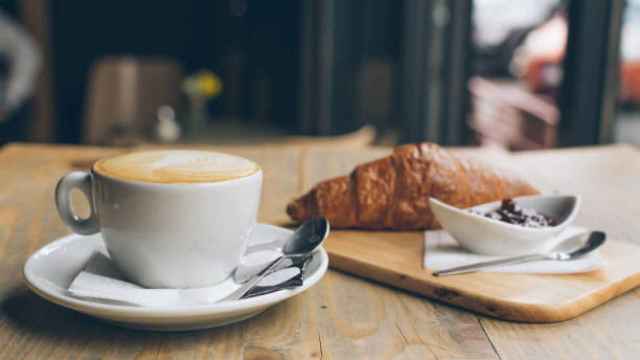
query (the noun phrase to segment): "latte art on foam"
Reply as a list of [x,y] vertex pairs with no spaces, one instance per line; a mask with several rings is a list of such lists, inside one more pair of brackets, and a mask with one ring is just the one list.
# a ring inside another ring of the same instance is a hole
[[162,150],[158,151],[138,152],[101,160],[94,165],[94,170],[101,174],[121,179],[162,183],[178,183],[211,182],[229,180],[251,175],[259,169],[256,163],[241,157],[209,151],[187,150]]

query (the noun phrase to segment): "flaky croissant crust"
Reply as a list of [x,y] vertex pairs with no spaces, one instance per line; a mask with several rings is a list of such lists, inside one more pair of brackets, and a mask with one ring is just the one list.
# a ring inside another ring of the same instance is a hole
[[338,177],[321,182],[306,194],[290,203],[286,211],[293,220],[302,221],[317,216],[326,216],[334,228],[387,229],[405,230],[418,229],[432,229],[440,227],[429,208],[429,197],[434,197],[456,207],[463,208],[510,197],[536,194],[539,192],[526,182],[506,173],[499,173],[478,161],[454,156],[434,143],[424,143],[398,146],[390,156],[357,166],[349,176]]

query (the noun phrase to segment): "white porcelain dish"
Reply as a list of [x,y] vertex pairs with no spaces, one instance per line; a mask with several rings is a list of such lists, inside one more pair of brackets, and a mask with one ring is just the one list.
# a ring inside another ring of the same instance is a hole
[[529,228],[507,223],[472,213],[468,210],[473,209],[482,212],[492,211],[500,207],[501,201],[484,204],[467,209],[458,209],[431,197],[430,206],[436,218],[446,231],[450,233],[458,242],[461,246],[472,252],[490,255],[516,255],[549,251],[557,244],[557,236],[574,221],[580,206],[580,200],[579,196],[563,195],[538,195],[513,198],[518,205],[534,209],[559,221],[557,226],[542,228]]
[[[24,266],[24,274],[27,284],[34,292],[47,300],[57,304],[125,327],[162,331],[178,331],[200,329],[220,326],[240,321],[255,316],[270,307],[302,292],[319,282],[326,272],[328,265],[328,257],[326,251],[320,248],[315,251],[312,259],[305,269],[303,286],[292,290],[284,290],[264,295],[242,300],[192,306],[142,307],[130,305],[118,305],[76,298],[69,295],[67,289],[71,282],[95,251],[104,251],[104,245],[100,234],[90,236],[70,235],[57,240],[43,247],[30,257]],[[277,243],[291,234],[291,230],[264,224],[258,224],[253,232],[250,243]]]

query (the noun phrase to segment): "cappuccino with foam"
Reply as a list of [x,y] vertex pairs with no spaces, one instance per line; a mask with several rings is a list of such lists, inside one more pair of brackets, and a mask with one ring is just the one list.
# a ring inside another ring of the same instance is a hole
[[185,183],[225,181],[248,176],[256,172],[259,168],[254,162],[237,156],[209,151],[189,150],[162,150],[158,151],[137,152],[100,160],[94,166],[94,171],[106,176],[127,180],[157,183]]

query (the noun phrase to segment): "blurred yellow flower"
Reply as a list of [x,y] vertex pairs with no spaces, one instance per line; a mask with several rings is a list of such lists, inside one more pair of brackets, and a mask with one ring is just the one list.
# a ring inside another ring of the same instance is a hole
[[213,72],[206,70],[202,70],[188,77],[183,84],[183,89],[189,94],[208,98],[218,96],[222,91],[223,86],[220,78]]
[[197,77],[198,87],[201,93],[205,96],[210,97],[216,96],[221,93],[222,87],[222,83],[217,75],[210,71],[203,71],[199,73],[198,72]]

